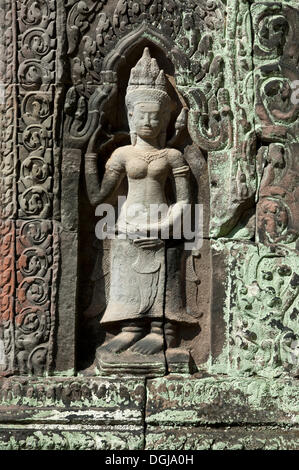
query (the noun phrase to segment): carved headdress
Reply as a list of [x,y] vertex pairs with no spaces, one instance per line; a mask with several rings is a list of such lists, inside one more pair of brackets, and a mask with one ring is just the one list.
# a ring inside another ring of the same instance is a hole
[[128,111],[132,111],[135,105],[139,103],[150,102],[154,102],[158,103],[162,106],[169,106],[171,101],[167,91],[166,80],[164,71],[159,69],[159,67],[155,58],[151,58],[148,47],[146,47],[141,58],[131,72],[126,95],[126,104]]

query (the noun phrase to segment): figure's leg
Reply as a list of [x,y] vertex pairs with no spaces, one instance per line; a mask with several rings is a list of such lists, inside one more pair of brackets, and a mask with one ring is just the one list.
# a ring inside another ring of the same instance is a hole
[[176,323],[168,321],[165,325],[165,336],[166,344],[167,348],[175,348],[178,344],[178,328]]
[[183,348],[179,347],[180,340],[179,327],[179,323],[168,320],[165,325],[165,339],[167,347],[165,355],[166,355],[167,367],[169,373],[190,373],[190,352]]
[[159,321],[152,321],[151,325],[151,329],[150,333],[133,345],[129,350],[142,354],[146,355],[155,354],[161,352],[164,348],[163,322]]
[[120,333],[109,341],[106,345],[101,348],[111,352],[118,353],[123,351],[127,349],[137,341],[146,333],[145,326],[137,322],[132,323],[125,323]]

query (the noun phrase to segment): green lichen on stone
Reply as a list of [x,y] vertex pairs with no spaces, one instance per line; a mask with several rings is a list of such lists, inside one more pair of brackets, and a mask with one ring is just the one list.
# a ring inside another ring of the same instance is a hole
[[58,428],[52,431],[48,429],[42,430],[36,430],[28,428],[19,428],[11,426],[9,431],[3,431],[0,427],[0,450],[111,450],[123,450],[127,449],[132,450],[139,450],[144,447],[142,429],[139,430],[133,429],[129,431],[122,431],[105,429],[89,431],[71,430],[63,430]]
[[149,426],[146,438],[146,450],[239,450],[258,450],[297,449],[299,433],[297,429],[290,430],[276,427],[270,428],[259,427],[229,428],[224,427],[218,430],[211,428],[194,428],[182,427],[172,428],[165,426],[157,429],[153,426]]
[[213,243],[214,249],[223,252],[226,257],[226,298],[223,306],[224,318],[227,326],[226,331],[226,343],[220,356],[210,362],[210,373],[224,373],[247,376],[256,374],[265,377],[282,377],[295,376],[298,372],[299,345],[298,302],[298,288],[299,258],[294,250],[285,246],[266,246],[262,244],[233,242],[223,239]]
[[273,380],[261,378],[247,378],[209,377],[198,379],[194,378],[187,380],[172,377],[157,379],[149,382],[147,408],[147,421],[150,425],[154,423],[169,424],[190,424],[194,425],[200,423],[227,423],[265,420],[265,422],[279,422],[294,424],[299,422],[298,387],[292,380]]
[[5,405],[16,405],[28,407],[54,407],[58,409],[68,406],[81,409],[88,409],[92,407],[96,409],[109,410],[137,411],[141,408],[144,400],[144,381],[141,379],[128,379],[124,382],[115,379],[103,378],[65,378],[61,379],[55,378],[42,379],[34,378],[24,378],[12,377],[12,378],[0,380],[0,404]]

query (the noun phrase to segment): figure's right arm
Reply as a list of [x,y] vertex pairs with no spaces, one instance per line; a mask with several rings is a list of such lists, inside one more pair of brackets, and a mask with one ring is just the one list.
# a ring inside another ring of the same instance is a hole
[[91,204],[95,206],[104,202],[108,199],[119,186],[125,174],[125,165],[122,157],[122,153],[117,148],[113,153],[107,162],[103,179],[101,183],[98,175],[97,154],[87,154],[85,157],[85,177],[88,196]]

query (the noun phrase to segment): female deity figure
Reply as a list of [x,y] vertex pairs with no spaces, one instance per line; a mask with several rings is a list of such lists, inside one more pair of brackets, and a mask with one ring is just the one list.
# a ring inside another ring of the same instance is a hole
[[[155,59],[151,57],[146,47],[141,58],[131,72],[125,100],[127,109],[131,139],[131,145],[123,146],[116,149],[107,161],[104,175],[101,184],[99,181],[96,154],[86,154],[85,170],[88,195],[92,205],[96,206],[108,200],[118,187],[125,176],[128,181],[128,193],[117,220],[115,239],[111,240],[110,290],[107,307],[100,322],[106,328],[119,326],[119,333],[97,350],[113,353],[131,352],[135,354],[150,355],[162,352],[165,347],[174,347],[175,329],[180,321],[186,321],[181,312],[174,312],[175,308],[168,309],[165,301],[166,255],[167,240],[163,239],[163,233],[173,233],[174,224],[180,220],[190,201],[188,176],[189,168],[180,151],[166,147],[166,131],[170,120],[171,108],[171,100],[167,92],[165,72],[160,70]],[[168,207],[165,191],[166,181],[169,176],[173,176],[175,184],[176,203]],[[154,221],[150,220],[151,208],[161,206],[168,208]]]

